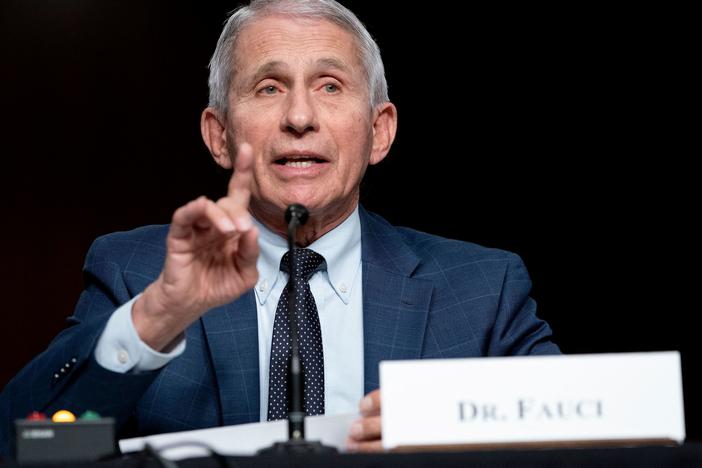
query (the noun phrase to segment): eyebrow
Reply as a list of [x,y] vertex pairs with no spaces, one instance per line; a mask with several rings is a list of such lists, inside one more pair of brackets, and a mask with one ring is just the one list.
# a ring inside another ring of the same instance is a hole
[[253,75],[251,81],[254,84],[259,82],[263,77],[272,73],[278,70],[287,68],[287,66],[284,62],[280,61],[269,61],[260,66]]
[[321,58],[317,60],[316,64],[318,68],[332,68],[350,74],[351,72],[350,68],[341,61],[335,58]]

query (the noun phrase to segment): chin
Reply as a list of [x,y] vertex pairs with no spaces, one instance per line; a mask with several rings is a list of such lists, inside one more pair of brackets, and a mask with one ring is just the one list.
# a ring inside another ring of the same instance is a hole
[[262,206],[268,207],[264,211],[270,214],[278,213],[282,215],[290,204],[300,204],[307,208],[310,214],[314,215],[319,212],[323,212],[326,205],[319,200],[313,197],[292,196],[288,195],[287,196],[275,199],[265,201]]
[[326,200],[321,200],[318,193],[311,193],[304,191],[303,193],[289,194],[282,199],[283,209],[284,209],[289,205],[295,203],[303,205],[311,212],[322,210],[327,206]]

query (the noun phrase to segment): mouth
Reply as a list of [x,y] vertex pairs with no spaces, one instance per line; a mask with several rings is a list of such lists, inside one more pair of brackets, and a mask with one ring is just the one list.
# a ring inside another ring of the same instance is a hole
[[322,164],[327,163],[330,161],[323,156],[315,153],[307,152],[296,152],[294,153],[289,153],[280,155],[274,159],[273,163],[277,165],[293,168],[301,168],[299,169],[309,168],[316,164]]

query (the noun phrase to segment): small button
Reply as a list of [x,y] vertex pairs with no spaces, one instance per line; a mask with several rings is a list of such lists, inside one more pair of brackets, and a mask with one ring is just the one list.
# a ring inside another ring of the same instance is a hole
[[129,360],[129,355],[127,351],[123,349],[118,352],[117,359],[119,363],[124,364],[128,362]]
[[81,420],[97,420],[101,419],[100,415],[96,412],[91,410],[86,410],[80,417]]
[[60,410],[55,413],[52,417],[52,421],[55,422],[67,423],[70,422],[75,422],[76,418],[74,414],[69,411],[65,410]]
[[347,283],[340,283],[339,285],[339,289],[341,293],[345,294],[348,292],[348,288],[346,284]]
[[259,285],[259,290],[260,292],[264,292],[267,290],[268,286],[267,280],[263,280]]
[[37,421],[41,420],[45,420],[47,419],[46,415],[42,413],[37,411],[33,411],[25,418],[28,420]]

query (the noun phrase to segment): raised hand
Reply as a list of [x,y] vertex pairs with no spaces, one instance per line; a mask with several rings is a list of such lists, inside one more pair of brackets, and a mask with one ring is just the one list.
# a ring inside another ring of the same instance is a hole
[[156,351],[162,351],[193,322],[209,309],[232,301],[254,286],[258,278],[256,263],[259,253],[257,228],[253,226],[248,209],[251,191],[253,158],[252,148],[246,143],[239,147],[227,195],[216,202],[201,197],[175,210],[167,239],[167,252],[164,267],[158,279],[148,287],[134,305],[132,311],[134,325],[141,339]]

